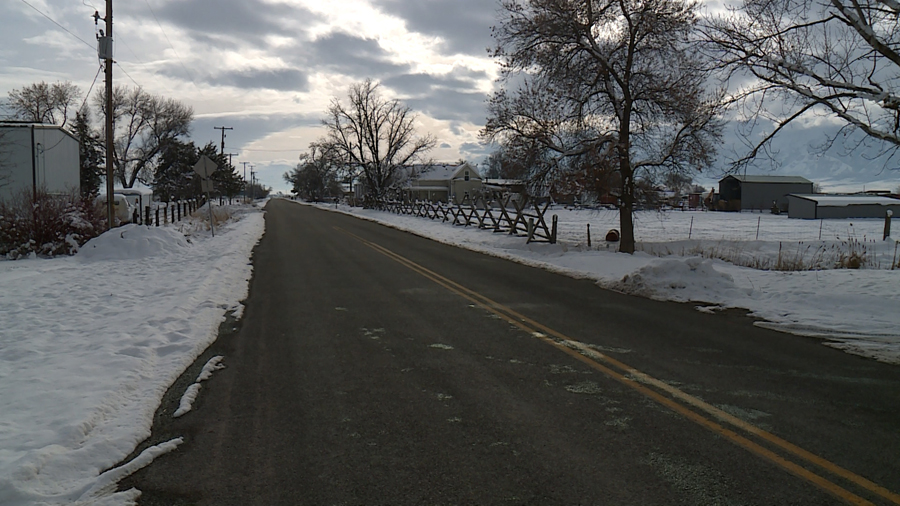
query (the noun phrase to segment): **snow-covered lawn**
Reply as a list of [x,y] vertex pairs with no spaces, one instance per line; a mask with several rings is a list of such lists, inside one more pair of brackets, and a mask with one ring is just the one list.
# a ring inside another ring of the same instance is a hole
[[161,452],[173,449],[179,440],[148,451],[124,468],[100,475],[134,450],[138,443],[148,437],[154,413],[168,387],[214,340],[226,310],[238,310],[246,295],[251,271],[248,259],[263,230],[263,212],[249,207],[234,209],[241,219],[218,228],[214,239],[199,221],[185,221],[176,226],[156,228],[127,225],[92,240],[74,257],[0,262],[0,487],[0,505],[9,506],[52,504],[129,504],[136,492],[111,495],[106,486]]
[[[166,228],[122,227],[93,240],[75,257],[0,262],[0,504],[7,506],[74,504],[132,505],[138,491],[113,494],[116,480],[178,446],[179,438],[149,449],[124,466],[109,471],[149,435],[152,417],[165,391],[216,337],[218,326],[227,310],[238,310],[247,293],[251,250],[263,233],[263,215],[258,209],[233,207],[238,219],[218,227],[215,239],[197,220]],[[882,220],[811,222],[770,215],[677,212],[637,214],[637,235],[642,247],[668,256],[615,254],[601,238],[609,228],[617,228],[617,214],[609,211],[569,211],[559,208],[560,245],[526,244],[523,238],[415,218],[340,206],[320,206],[394,226],[445,242],[598,281],[603,286],[662,299],[693,301],[705,312],[727,307],[745,307],[777,329],[825,337],[829,345],[889,362],[900,363],[899,270],[889,270],[894,241],[880,241]],[[812,249],[835,247],[851,239],[864,243],[873,268],[858,270],[824,270],[788,273],[756,270],[698,256],[691,253],[737,251],[749,258],[777,258],[780,241],[783,254],[813,243]],[[185,413],[207,374],[202,374],[182,399]],[[228,365],[228,357],[216,357],[203,372]],[[586,223],[594,231],[593,248],[586,248]],[[824,242],[818,242],[820,224]]]

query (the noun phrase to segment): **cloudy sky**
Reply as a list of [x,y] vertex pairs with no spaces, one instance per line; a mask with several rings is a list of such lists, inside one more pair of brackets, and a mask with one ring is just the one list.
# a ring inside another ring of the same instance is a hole
[[[498,68],[485,51],[492,43],[490,28],[496,22],[495,0],[345,0],[341,2],[318,0],[127,0],[114,3],[115,82],[179,100],[195,108],[191,138],[198,144],[221,140],[216,125],[229,127],[225,146],[239,169],[242,161],[254,165],[263,184],[286,191],[281,175],[296,164],[298,155],[323,132],[319,122],[332,96],[344,96],[350,84],[371,78],[381,83],[384,95],[402,100],[419,113],[419,132],[434,134],[439,144],[430,157],[440,161],[482,161],[489,149],[479,143],[478,132],[485,122],[485,99],[495,86]],[[0,99],[9,91],[39,81],[71,81],[87,92],[99,69],[95,46],[94,10],[105,11],[105,0],[3,0],[0,10]],[[863,177],[858,175],[859,159],[831,153],[826,165],[810,153],[813,142],[832,127],[820,122],[796,129],[783,143],[784,160],[779,173],[787,170],[848,190],[864,184],[900,185],[897,174],[876,161]],[[102,74],[92,88],[102,88]]]

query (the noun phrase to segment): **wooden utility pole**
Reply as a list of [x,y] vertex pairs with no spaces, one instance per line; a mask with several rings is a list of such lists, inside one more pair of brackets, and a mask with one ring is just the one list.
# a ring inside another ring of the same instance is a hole
[[220,153],[224,156],[225,141],[226,136],[225,131],[228,130],[233,130],[233,127],[226,127],[222,126],[224,127],[214,127],[214,129],[222,130],[221,131],[221,149]]
[[114,151],[114,123],[113,100],[113,13],[112,0],[106,0],[106,14],[105,18],[106,30],[105,36],[100,38],[100,56],[104,59],[105,73],[106,107],[106,180],[108,229],[113,228],[114,218],[114,171],[113,167]]

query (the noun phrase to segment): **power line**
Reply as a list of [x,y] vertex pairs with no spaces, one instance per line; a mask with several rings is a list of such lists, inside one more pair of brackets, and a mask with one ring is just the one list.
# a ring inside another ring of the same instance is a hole
[[149,0],[145,0],[147,7],[163,34],[169,46],[173,51],[180,64],[187,74],[190,81],[194,84],[195,88],[198,88],[195,82],[191,73],[184,64],[184,63],[177,51],[174,47],[169,38],[165,29],[161,25],[155,13],[149,3]]
[[24,3],[37,12],[42,16],[49,20],[57,26],[77,39],[86,45],[93,50],[97,50],[95,46],[85,41],[77,35],[70,31],[62,25],[46,14],[41,11],[31,4],[26,0],[20,0]]
[[142,86],[131,76],[128,73],[118,62],[118,61],[113,60],[113,63],[120,68],[120,69],[137,87],[142,88]]

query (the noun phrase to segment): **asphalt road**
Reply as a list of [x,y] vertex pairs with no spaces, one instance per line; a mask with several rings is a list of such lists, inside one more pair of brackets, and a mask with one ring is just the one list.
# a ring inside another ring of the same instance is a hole
[[[686,304],[662,303],[602,290],[594,284],[441,244],[369,222],[276,199],[268,204],[266,233],[253,254],[254,274],[243,320],[224,324],[218,341],[172,389],[158,412],[149,444],[182,435],[186,443],[120,484],[144,491],[140,504],[230,505],[455,504],[749,505],[900,504],[900,368],[838,352],[814,340],[763,330],[741,313],[703,314]],[[223,354],[226,368],[205,382],[192,413],[172,420],[179,396],[209,356]]]

